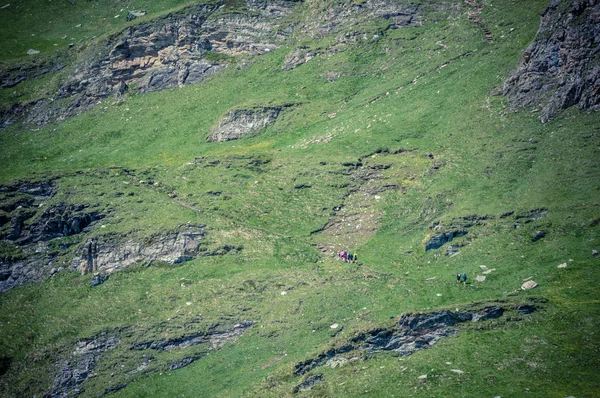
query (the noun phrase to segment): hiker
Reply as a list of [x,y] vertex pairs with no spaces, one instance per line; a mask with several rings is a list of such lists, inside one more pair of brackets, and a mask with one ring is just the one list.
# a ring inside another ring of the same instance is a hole
[[345,262],[347,262],[347,251],[345,251],[342,253],[342,257]]
[[337,251],[336,260],[340,260],[341,258],[341,251],[339,250]]
[[465,285],[466,285],[467,277],[466,273],[463,273],[462,276],[462,280]]
[[357,263],[358,258],[357,254],[354,254],[353,257],[354,263]]
[[456,275],[456,279],[457,283],[460,283],[461,279],[461,277],[460,273],[457,273]]
[[348,261],[349,263],[353,262],[353,259],[354,257],[352,253],[349,253],[348,256]]

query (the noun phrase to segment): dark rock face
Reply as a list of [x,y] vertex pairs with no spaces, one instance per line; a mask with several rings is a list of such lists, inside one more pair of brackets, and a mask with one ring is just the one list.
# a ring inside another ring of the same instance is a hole
[[546,231],[535,231],[532,236],[531,238],[533,243],[543,238],[547,235]]
[[109,335],[105,332],[90,339],[79,341],[76,346],[69,359],[57,362],[57,366],[60,370],[55,376],[53,384],[50,389],[45,395],[46,398],[59,398],[74,397],[80,395],[83,391],[82,385],[88,378],[92,377],[93,372],[96,367],[97,363],[104,352],[115,349],[119,342],[119,338],[113,335]]
[[0,259],[0,293],[4,292],[27,282],[42,282],[51,276],[49,271],[56,265],[57,260],[53,253],[45,255],[43,254],[36,254],[26,258],[18,259],[14,259],[10,258]]
[[534,107],[540,111],[540,121],[546,122],[556,115],[558,111],[575,105],[584,110],[592,110],[596,111],[600,109],[600,23],[600,2],[577,0],[554,0],[543,13],[540,27],[535,39],[526,50],[521,64],[516,71],[512,73],[501,89],[501,93],[507,95],[510,104],[513,108]]
[[274,123],[280,114],[282,107],[263,107],[265,108],[242,109],[234,110],[227,113],[216,128],[208,138],[208,142],[220,142],[238,139],[251,132],[257,131],[261,130]]
[[24,244],[36,241],[46,241],[60,237],[64,237],[79,234],[88,226],[95,221],[102,219],[104,216],[97,212],[84,212],[87,206],[83,205],[68,205],[60,204],[46,209],[36,221],[30,226],[28,235],[22,239],[20,243]]
[[466,235],[468,232],[465,230],[458,230],[454,231],[450,231],[438,234],[432,236],[426,241],[425,246],[425,251],[433,250],[437,249],[441,247],[445,244],[453,240],[454,238]]
[[13,87],[23,81],[49,73],[61,70],[64,66],[62,62],[57,58],[52,59],[43,59],[39,61],[30,63],[23,65],[15,65],[3,71],[2,75],[0,77],[0,88],[8,88]]
[[294,375],[300,376],[305,374],[317,367],[322,366],[341,358],[340,355],[350,353],[362,353],[371,354],[384,351],[392,351],[402,356],[410,355],[417,350],[429,348],[435,345],[441,339],[459,333],[458,329],[451,328],[457,324],[467,322],[479,322],[502,317],[507,309],[514,309],[523,314],[533,313],[537,309],[535,305],[511,305],[510,306],[492,305],[484,307],[478,310],[458,312],[443,310],[438,312],[406,314],[401,317],[397,324],[390,328],[379,328],[364,333],[360,333],[351,339],[349,343],[338,348],[327,350],[316,357],[308,359],[295,365]]

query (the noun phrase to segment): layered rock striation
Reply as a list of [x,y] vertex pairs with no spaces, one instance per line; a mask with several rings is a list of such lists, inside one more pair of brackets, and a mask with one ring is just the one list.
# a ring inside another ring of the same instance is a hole
[[[0,114],[0,125],[5,126],[22,118],[27,122],[40,125],[62,120],[91,108],[103,99],[113,95],[121,95],[130,90],[141,93],[161,90],[200,82],[227,66],[229,58],[235,56],[252,56],[264,54],[278,48],[292,30],[279,27],[283,18],[291,13],[294,2],[282,0],[275,1],[253,0],[246,2],[244,12],[228,9],[223,2],[193,6],[157,19],[132,26],[79,54],[70,78],[51,97],[24,104],[16,104],[11,109]],[[1,77],[3,86],[11,87],[26,79],[26,75],[14,77],[12,72],[5,77]]]

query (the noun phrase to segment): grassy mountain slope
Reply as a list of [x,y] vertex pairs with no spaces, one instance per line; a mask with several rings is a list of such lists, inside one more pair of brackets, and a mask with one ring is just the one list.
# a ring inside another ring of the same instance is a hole
[[[600,277],[592,250],[599,248],[599,114],[569,110],[543,125],[530,110],[509,113],[503,98],[494,95],[535,34],[546,1],[483,2],[480,16],[495,40],[489,44],[479,26],[468,19],[468,4],[442,3],[455,12],[429,10],[421,26],[382,31],[380,21],[351,27],[366,34],[338,51],[327,51],[338,35],[313,38],[296,32],[283,48],[262,56],[236,61],[206,82],[170,90],[107,100],[90,111],[61,123],[31,130],[17,124],[0,132],[0,182],[57,178],[58,192],[51,203],[85,203],[108,216],[93,227],[89,237],[120,233],[140,239],[187,224],[207,224],[209,247],[244,246],[239,254],[203,257],[177,265],[135,266],[114,274],[101,286],[89,287],[89,277],[62,271],[43,283],[22,285],[0,295],[0,354],[4,369],[0,378],[6,396],[40,396],[52,385],[59,361],[68,358],[77,342],[105,331],[120,335],[120,345],[101,358],[84,388],[86,396],[100,396],[108,387],[128,383],[113,396],[290,396],[303,377],[293,375],[294,365],[347,342],[359,332],[391,326],[401,313],[456,308],[499,299],[515,305],[536,298],[540,310],[528,315],[516,313],[492,321],[456,325],[461,332],[404,358],[386,352],[363,357],[339,367],[314,369],[326,380],[301,396],[520,396],[553,397],[598,395],[598,342]],[[199,359],[179,370],[163,371],[170,363],[190,355],[190,351],[136,351],[129,348],[150,338],[179,336],[192,330],[243,320],[255,322],[239,339],[207,354],[190,346]],[[208,143],[207,136],[229,109],[291,104],[271,127],[236,141]],[[466,235],[451,241],[458,253],[447,255],[446,247],[425,252],[426,238],[464,219],[475,220]],[[301,44],[319,55],[292,70],[282,70],[288,53]],[[319,7],[328,8],[328,0],[297,3],[293,19],[304,24]],[[344,248],[359,254],[358,265],[335,261],[333,253]],[[55,246],[71,238],[75,244],[59,256],[67,269],[79,242],[75,237],[55,240]],[[39,47],[45,49],[58,33],[41,30]],[[482,283],[474,280],[482,265],[494,270]],[[517,290],[528,277],[540,284],[529,292]],[[176,6],[175,2],[154,2],[157,12]],[[456,272],[469,274],[467,285],[455,283]],[[101,34],[117,27],[102,25],[86,34]],[[7,41],[7,59],[22,51]],[[542,219],[527,218],[535,208],[548,214]],[[20,250],[2,241],[2,253]],[[534,242],[538,230],[547,234]]]

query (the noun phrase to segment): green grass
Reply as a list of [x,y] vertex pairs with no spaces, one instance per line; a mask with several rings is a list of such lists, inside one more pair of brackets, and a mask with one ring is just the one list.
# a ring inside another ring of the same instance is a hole
[[[401,313],[461,307],[477,301],[505,299],[520,303],[531,296],[547,299],[541,310],[516,321],[501,320],[461,326],[461,333],[404,359],[385,353],[335,369],[317,368],[326,378],[309,396],[532,396],[537,397],[596,396],[600,390],[597,380],[598,274],[591,251],[598,248],[599,115],[570,110],[545,125],[527,110],[509,113],[502,98],[492,95],[516,64],[535,32],[545,1],[485,2],[483,17],[496,40],[491,46],[465,13],[418,27],[394,30],[331,55],[321,55],[289,72],[281,68],[294,43],[243,65],[235,63],[201,84],[103,102],[99,107],[61,123],[30,132],[17,125],[0,132],[0,182],[60,176],[54,203],[84,203],[108,215],[90,234],[116,233],[143,237],[188,223],[207,224],[209,245],[243,245],[241,254],[197,259],[176,267],[136,267],[114,274],[101,287],[89,288],[89,279],[66,271],[45,282],[18,287],[0,296],[0,353],[13,359],[9,371],[0,380],[10,396],[42,394],[52,383],[55,361],[71,352],[76,341],[106,330],[128,329],[122,345],[99,362],[97,376],[85,386],[88,396],[100,396],[110,382],[133,380],[126,374],[144,359],[127,347],[143,337],[180,332],[193,317],[201,317],[200,329],[227,319],[256,322],[240,339],[178,371],[142,374],[114,396],[288,396],[301,379],[292,375],[294,363],[313,357],[361,331],[389,326]],[[268,129],[236,141],[209,144],[205,139],[229,109],[292,103]],[[457,256],[444,256],[446,247],[425,253],[423,242],[435,221],[448,226],[454,219],[475,214],[491,217],[452,243],[465,243]],[[354,213],[370,218],[374,231],[355,237],[349,224],[340,237],[319,231],[344,203],[342,215]],[[359,252],[360,266],[337,262],[317,248],[328,243]],[[548,217],[514,228],[515,217],[499,218],[508,211],[520,212],[547,207]],[[361,159],[364,167],[389,165],[375,180],[361,180],[348,164]],[[296,42],[316,50],[335,41],[333,37],[317,38],[295,37]],[[74,7],[73,21],[90,11],[81,4],[51,2],[43,7]],[[152,366],[161,367],[187,353],[157,353]],[[134,6],[156,13],[182,4],[161,2],[145,5],[138,2]],[[290,20],[310,17],[305,7],[326,5],[315,1],[300,5]],[[90,28],[88,35],[108,34],[123,22]],[[530,277],[541,285],[534,292],[514,292]],[[474,282],[482,264],[495,269],[483,283]],[[400,187],[371,195],[364,193],[386,182]],[[467,272],[471,281],[465,286],[455,284],[455,272]],[[37,28],[47,47],[58,33]],[[379,21],[358,25],[371,33],[380,31]],[[115,6],[97,2],[94,7],[113,14]],[[536,230],[549,232],[543,240],[531,242]],[[22,51],[8,39],[6,55]],[[339,323],[344,329],[334,336],[328,325]],[[340,75],[334,83],[326,81],[329,70]],[[22,255],[6,244],[2,253]],[[68,263],[72,251],[60,258]],[[416,378],[427,373],[426,384]],[[75,249],[83,238],[74,237]]]
[[[182,0],[134,1],[129,0],[116,2],[105,0],[81,1],[66,1],[23,0],[18,2],[8,3],[8,7],[0,10],[0,35],[4,38],[0,43],[0,60],[4,61],[24,58],[43,57],[68,48],[69,43],[79,43],[88,42],[94,38],[131,24],[125,20],[130,10],[143,9],[149,13],[142,19],[149,19],[154,16],[176,9],[195,2]],[[30,56],[26,55],[29,49],[37,49],[41,54]]]

